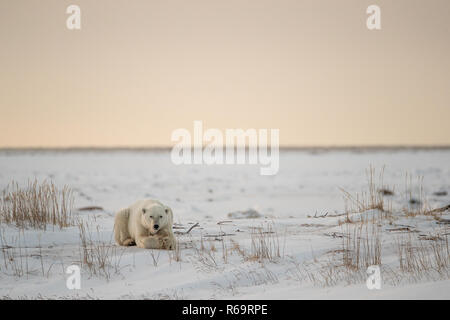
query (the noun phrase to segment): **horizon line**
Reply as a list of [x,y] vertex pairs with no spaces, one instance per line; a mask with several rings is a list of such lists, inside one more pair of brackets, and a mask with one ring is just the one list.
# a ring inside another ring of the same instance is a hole
[[[434,145],[416,144],[406,144],[386,145],[380,144],[378,145],[296,145],[280,145],[279,149],[284,151],[317,150],[368,150],[445,150],[450,149],[450,144],[438,144]],[[130,146],[123,145],[111,146],[87,146],[79,145],[77,146],[12,146],[4,147],[0,146],[0,152],[5,151],[166,151],[170,150],[174,147],[164,145],[160,146],[156,145]],[[243,148],[247,149],[250,147],[246,146],[235,146],[235,148]],[[266,147],[271,149],[271,144]]]

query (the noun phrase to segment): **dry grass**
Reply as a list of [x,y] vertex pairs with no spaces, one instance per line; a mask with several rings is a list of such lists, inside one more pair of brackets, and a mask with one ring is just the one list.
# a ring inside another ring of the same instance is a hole
[[416,178],[416,183],[413,182],[412,176],[407,173],[405,177],[405,189],[404,198],[405,204],[402,210],[405,216],[410,217],[415,217],[419,215],[429,216],[440,222],[442,214],[443,214],[450,209],[450,204],[439,208],[431,208],[426,195],[423,184],[424,177],[420,176]]
[[186,300],[186,298],[182,290],[180,290],[174,289],[166,292],[162,292],[155,294],[154,294],[149,297],[145,297],[144,295],[144,300]]
[[20,188],[16,182],[12,182],[3,192],[0,202],[0,222],[8,224],[14,224],[20,228],[30,227],[40,229],[46,229],[48,224],[63,228],[74,224],[74,220],[72,215],[73,201],[72,190],[65,186],[61,190],[56,187],[54,183],[45,181],[40,183],[36,180],[32,181],[24,188]]
[[[251,228],[250,235],[250,242],[248,247],[244,247],[239,243],[231,238],[229,239],[225,236],[205,240],[203,236],[198,241],[190,240],[194,254],[190,259],[196,269],[202,272],[211,272],[221,270],[231,261],[237,261],[232,259],[233,255],[237,255],[244,262],[257,262],[264,265],[264,262],[278,262],[283,256],[278,235],[273,224],[265,226]],[[221,244],[218,247],[217,243]]]
[[[39,236],[38,247],[34,245],[30,246],[26,244],[25,229],[17,229],[17,236],[11,236],[8,240],[4,229],[0,226],[0,246],[2,259],[0,266],[0,271],[8,276],[21,277],[38,276],[49,278],[51,275],[52,268],[59,262],[53,261],[50,265],[44,262],[44,255]],[[65,274],[64,264],[61,258],[62,273]]]
[[356,212],[360,213],[368,210],[377,209],[383,212],[387,211],[383,195],[383,193],[378,191],[387,189],[383,183],[384,168],[380,170],[378,180],[375,179],[376,174],[376,170],[371,166],[366,170],[367,184],[367,190],[361,192],[354,195],[351,194],[342,188],[340,188],[344,195],[344,199],[347,208],[346,212]]
[[418,280],[422,278],[439,278],[448,279],[450,275],[450,255],[449,244],[447,235],[441,235],[430,238],[426,240],[416,240],[410,234],[398,238],[396,242],[396,249],[399,261],[399,267],[401,272],[406,273],[414,279]]
[[256,286],[268,284],[275,284],[279,282],[278,276],[272,271],[264,265],[260,265],[256,268],[251,267],[245,268],[241,267],[234,270],[233,274],[238,284],[247,283],[248,286]]
[[210,283],[215,286],[219,295],[223,296],[224,292],[230,293],[233,296],[239,293],[238,289],[244,287],[252,287],[266,285],[271,285],[279,283],[278,275],[263,264],[253,263],[246,266],[238,266],[230,272],[232,274],[226,273],[220,281],[214,281]]
[[406,205],[404,206],[403,211],[404,214],[409,217],[414,217],[418,215],[425,215],[430,210],[427,199],[426,200],[423,184],[423,176],[419,176],[416,183],[413,182],[413,178],[410,174],[406,173],[405,178],[405,197],[404,195]]
[[176,238],[176,246],[175,250],[171,251],[169,251],[169,257],[170,261],[173,260],[177,262],[181,262],[182,261],[181,252],[181,246],[179,238]]
[[[93,236],[85,222],[79,221],[78,225],[80,240],[80,259],[81,267],[87,269],[91,276],[98,276],[103,277],[109,280],[113,274],[120,274],[121,269],[126,266],[121,266],[121,260],[122,256],[125,251],[125,248],[118,248],[111,240],[108,242],[97,241],[93,240]],[[97,229],[97,235],[99,232],[98,227]]]
[[343,232],[331,234],[342,240],[341,245],[339,249],[331,251],[321,259],[314,258],[313,261],[300,263],[291,258],[292,268],[288,269],[290,277],[299,281],[308,281],[320,286],[331,286],[344,282],[348,284],[364,282],[367,277],[366,271],[369,266],[376,265],[381,267],[382,257],[382,244],[380,223],[387,218],[392,219],[392,204],[384,199],[386,193],[379,190],[391,190],[383,183],[384,168],[377,174],[375,168],[371,167],[366,171],[367,187],[363,192],[353,195],[342,189],[346,207],[343,220],[339,220],[338,224]]
[[261,226],[263,227],[253,228],[251,232],[251,244],[250,251],[246,255],[248,260],[263,262],[265,260],[272,262],[274,262],[281,258],[280,243],[278,234],[273,224],[269,224],[267,227]]
[[380,265],[382,256],[381,233],[380,228],[377,223],[362,223],[355,225],[346,225],[345,227],[344,236],[342,238],[342,246],[341,250],[342,254],[342,263],[346,268],[354,270],[359,270],[362,268],[366,269],[372,265]]
[[[379,175],[378,181],[373,178],[377,175],[371,166],[367,173],[368,189],[360,194],[352,195],[344,190],[346,205],[346,212],[337,216],[345,216],[337,223],[341,227],[342,233],[335,232],[330,235],[341,240],[341,247],[311,261],[299,262],[292,258],[291,262],[292,266],[288,273],[291,279],[299,281],[308,281],[320,286],[332,286],[344,282],[348,284],[361,283],[367,279],[366,271],[369,266],[378,265],[381,270],[383,283],[388,283],[395,286],[403,282],[410,283],[421,279],[434,280],[448,279],[450,274],[450,259],[448,241],[447,219],[442,219],[441,215],[449,209],[448,205],[443,207],[430,210],[425,195],[423,184],[423,178],[419,177],[416,184],[407,173],[404,196],[404,208],[400,207],[395,215],[392,209],[392,202],[385,201],[384,197],[394,195],[393,189],[389,188],[383,184],[383,169]],[[388,231],[386,236],[389,241],[389,245],[382,243],[382,227],[392,223],[402,215],[411,218],[421,215],[433,217],[442,228],[433,234],[417,234],[416,228],[404,225],[386,230],[392,232],[396,231],[407,232],[395,241]],[[384,260],[388,259],[390,264],[382,264],[383,252],[386,256]],[[392,250],[396,251],[398,260]]]
[[382,249],[381,228],[378,223],[378,219],[375,215],[368,219],[363,219],[356,221],[347,221],[341,225],[342,232],[335,238],[340,238],[342,242],[339,249],[329,251],[328,253],[320,258],[315,258],[309,262],[300,263],[291,257],[290,261],[293,266],[288,273],[292,279],[299,281],[307,281],[311,282],[315,285],[326,287],[336,285],[343,282],[349,284],[362,283],[367,277],[366,271],[369,266],[376,265],[381,267],[382,259]]
[[7,240],[3,231],[1,229],[0,236],[0,243],[2,252],[3,260],[3,264],[0,268],[3,273],[16,277],[21,277],[27,275],[33,272],[29,268],[27,248],[23,244],[24,235],[19,231],[18,236],[10,241]]
[[216,250],[214,245],[211,240],[205,241],[202,236],[200,239],[200,246],[198,246],[196,241],[191,241],[192,245],[195,255],[195,259],[192,259],[191,261],[196,269],[202,272],[210,272],[215,271],[219,269],[218,259],[216,256]]
[[[343,284],[348,285],[364,283],[367,279],[366,269],[355,270],[347,268],[337,261],[332,257],[327,257],[329,258],[320,261],[306,262],[301,263],[292,257],[290,262],[292,267],[287,270],[288,278],[302,283],[307,282],[311,283],[315,286],[324,287],[328,287]],[[395,270],[386,265],[380,265],[383,284],[389,284],[394,286],[399,284],[401,280],[401,275]]]
[[154,266],[154,267],[158,267],[159,261],[161,250],[156,250],[157,252],[157,254],[155,254],[155,250],[153,249],[151,249],[150,252],[150,257],[152,258],[152,262]]
[[99,300],[99,298],[93,296],[88,293],[85,295],[81,295],[77,294],[64,296],[56,295],[46,296],[39,293],[35,296],[23,295],[16,296],[6,295],[0,296],[0,300]]

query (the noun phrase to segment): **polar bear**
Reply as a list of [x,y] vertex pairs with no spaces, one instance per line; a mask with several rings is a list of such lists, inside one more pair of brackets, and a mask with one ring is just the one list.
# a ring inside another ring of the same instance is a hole
[[148,199],[138,201],[129,207],[116,212],[114,228],[115,239],[118,244],[124,246],[130,246],[136,244],[138,248],[157,249],[163,249],[174,250],[176,247],[176,243],[172,228],[173,222],[173,213],[171,209],[160,202],[156,200]]

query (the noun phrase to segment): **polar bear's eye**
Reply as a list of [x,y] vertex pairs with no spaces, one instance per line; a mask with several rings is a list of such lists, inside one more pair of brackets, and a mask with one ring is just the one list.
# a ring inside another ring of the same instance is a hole
[[143,213],[146,213],[146,209],[144,208],[142,209]]
[[160,216],[161,219],[163,216]]
[[169,211],[169,209],[166,208],[165,211],[167,214]]

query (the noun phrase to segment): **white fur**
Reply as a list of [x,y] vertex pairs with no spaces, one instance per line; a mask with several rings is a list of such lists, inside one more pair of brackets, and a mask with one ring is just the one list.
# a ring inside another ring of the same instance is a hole
[[[116,212],[114,229],[115,239],[118,244],[124,246],[129,246],[135,243],[139,248],[156,249],[165,249],[174,250],[176,246],[176,241],[172,230],[173,222],[173,214],[171,209],[156,200],[147,199],[138,201],[129,207]],[[159,225],[159,229],[155,230],[154,225]]]

